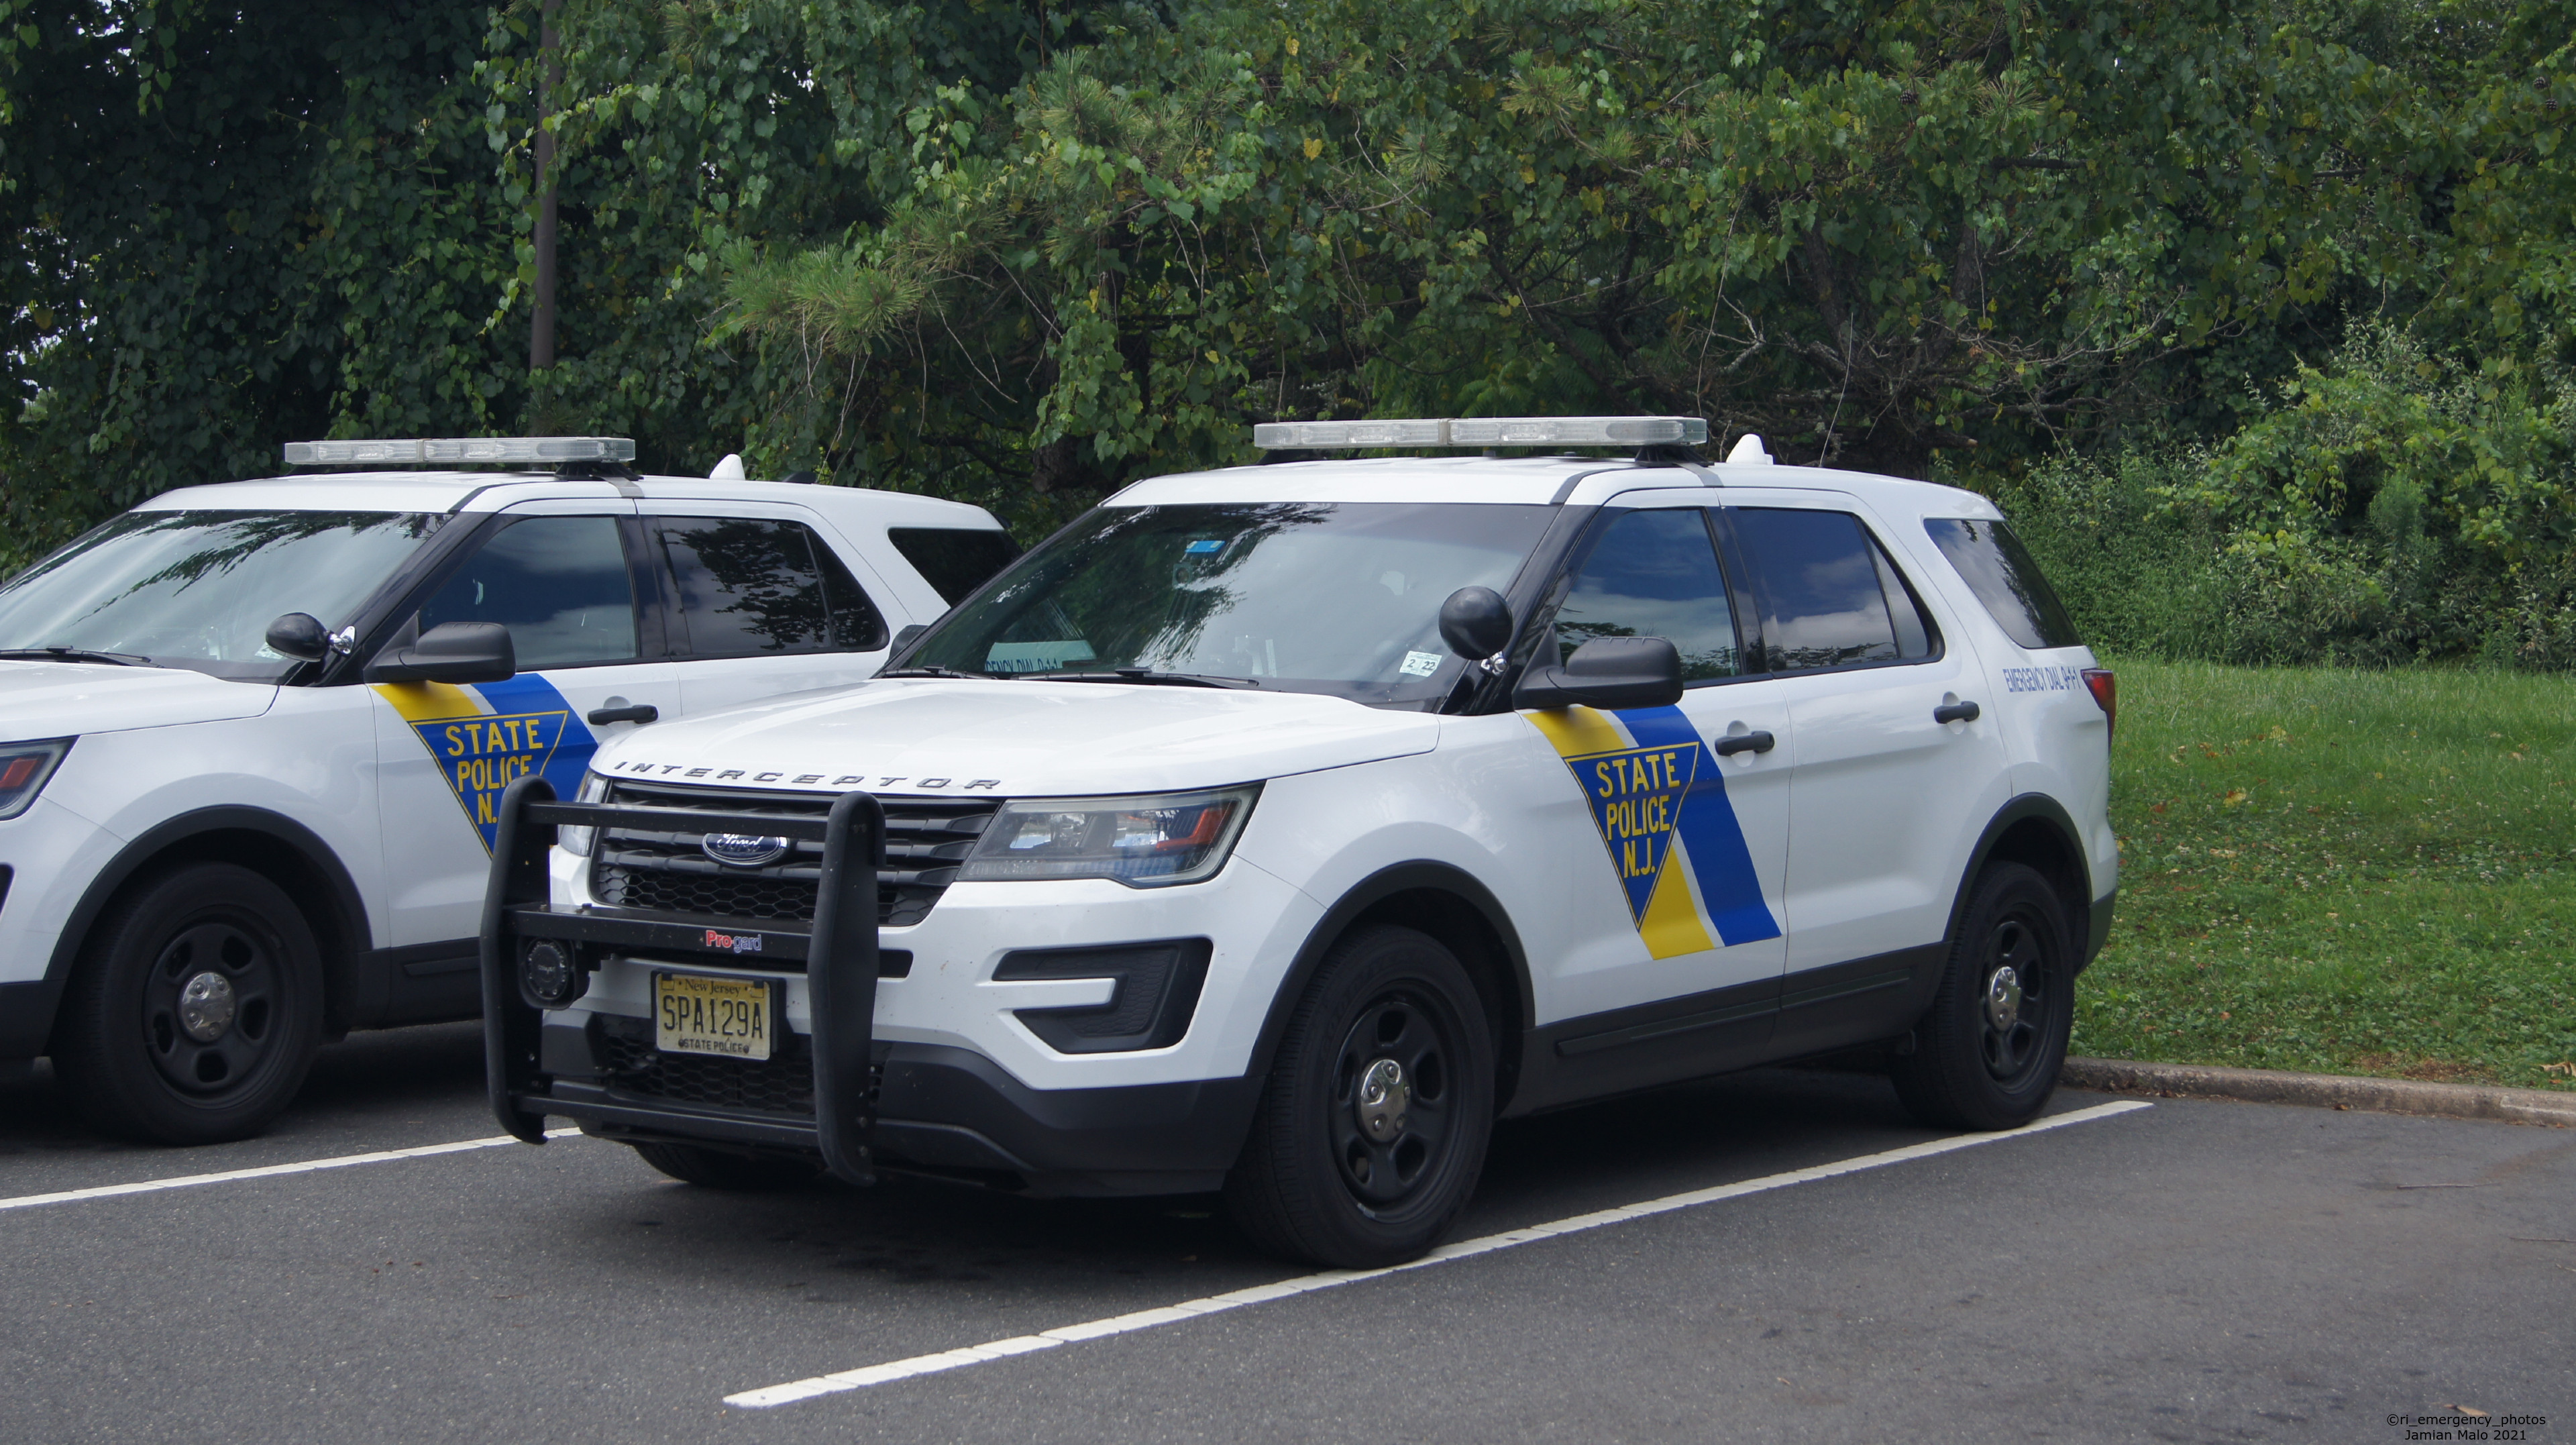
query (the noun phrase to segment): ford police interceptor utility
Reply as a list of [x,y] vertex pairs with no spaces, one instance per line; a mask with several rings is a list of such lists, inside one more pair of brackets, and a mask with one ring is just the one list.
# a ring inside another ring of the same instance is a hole
[[484,937],[487,1056],[496,1113],[530,1143],[562,1115],[681,1179],[734,1188],[898,1168],[1049,1194],[1214,1191],[1267,1248],[1338,1266],[1384,1265],[1429,1248],[1469,1197],[1495,1119],[1763,1062],[1881,1043],[1905,1103],[1945,1127],[2012,1128],[2044,1106],[2066,1048],[2075,980],[2108,929],[2117,871],[2106,806],[2113,687],[1992,505],[1964,490],[1775,464],[1750,437],[1723,466],[1696,459],[1705,424],[1671,417],[1265,424],[1266,449],[1641,445],[1634,459],[1544,456],[1303,461],[1164,477],[1131,485],[982,587],[859,689],[729,708],[603,745],[577,798],[528,778],[505,799]]
[[981,509],[910,495],[744,480],[736,458],[705,479],[635,476],[623,438],[291,443],[290,465],[525,464],[537,471],[373,470],[285,476],[174,490],[102,525],[0,586],[0,1059],[50,1054],[67,1095],[101,1127],[176,1143],[226,1139],[257,1130],[292,1097],[319,1042],[348,1029],[473,1016],[479,1005],[475,937],[501,788],[520,775],[578,782],[598,741],[713,705],[860,681],[882,664],[896,629],[932,619],[1011,557],[1008,539]]

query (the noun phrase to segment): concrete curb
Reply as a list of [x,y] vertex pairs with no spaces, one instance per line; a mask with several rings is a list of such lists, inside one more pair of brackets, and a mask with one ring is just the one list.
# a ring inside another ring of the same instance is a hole
[[2061,1075],[2061,1084],[2078,1089],[2257,1102],[2576,1128],[2576,1093],[2349,1076],[2319,1075],[2221,1067],[2068,1057]]

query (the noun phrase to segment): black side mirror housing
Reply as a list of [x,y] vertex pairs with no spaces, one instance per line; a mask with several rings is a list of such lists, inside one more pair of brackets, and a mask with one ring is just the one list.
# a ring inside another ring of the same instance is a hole
[[389,648],[366,667],[364,677],[368,683],[433,682],[456,684],[505,681],[516,674],[515,648],[506,625],[488,622],[449,622],[430,629],[407,647]]
[[1674,643],[1662,637],[1599,637],[1583,644],[1560,666],[1533,666],[1525,672],[1514,695],[1515,708],[1550,710],[1579,705],[1610,709],[1668,706],[1680,701],[1683,691],[1680,657]]
[[1457,655],[1480,662],[1499,654],[1508,644],[1514,627],[1508,603],[1495,589],[1471,585],[1453,592],[1443,603],[1439,613],[1439,630],[1444,641]]
[[892,649],[898,652],[927,630],[927,624],[909,624],[897,631],[892,642]]
[[291,612],[277,617],[267,627],[263,639],[269,648],[283,656],[303,661],[319,661],[326,657],[330,648],[329,634],[319,620],[307,613]]

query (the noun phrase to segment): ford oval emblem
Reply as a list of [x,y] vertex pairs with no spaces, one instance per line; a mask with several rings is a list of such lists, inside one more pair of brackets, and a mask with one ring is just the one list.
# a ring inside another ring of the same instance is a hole
[[756,867],[775,861],[789,851],[790,841],[783,837],[710,832],[701,839],[701,849],[708,857],[722,864],[740,867]]

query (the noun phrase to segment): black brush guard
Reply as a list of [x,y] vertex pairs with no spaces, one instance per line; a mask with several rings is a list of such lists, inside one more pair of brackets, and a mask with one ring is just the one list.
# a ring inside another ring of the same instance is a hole
[[[522,999],[517,976],[522,941],[553,938],[590,957],[641,955],[682,964],[695,955],[739,965],[734,952],[708,945],[706,924],[653,917],[638,911],[553,905],[546,859],[561,827],[623,827],[666,832],[733,832],[823,843],[817,901],[810,929],[782,919],[735,925],[735,931],[763,936],[763,959],[802,960],[806,965],[815,1108],[814,1137],[829,1171],[854,1185],[872,1183],[870,1067],[878,958],[878,868],[884,853],[885,818],[878,800],[863,791],[841,794],[823,818],[559,802],[550,784],[533,774],[511,782],[502,799],[481,928],[481,977],[489,1099],[501,1126],[521,1141],[543,1143],[543,1118],[552,1103],[540,1067],[541,1013]],[[687,1133],[685,1118],[673,1117],[674,1132]]]

